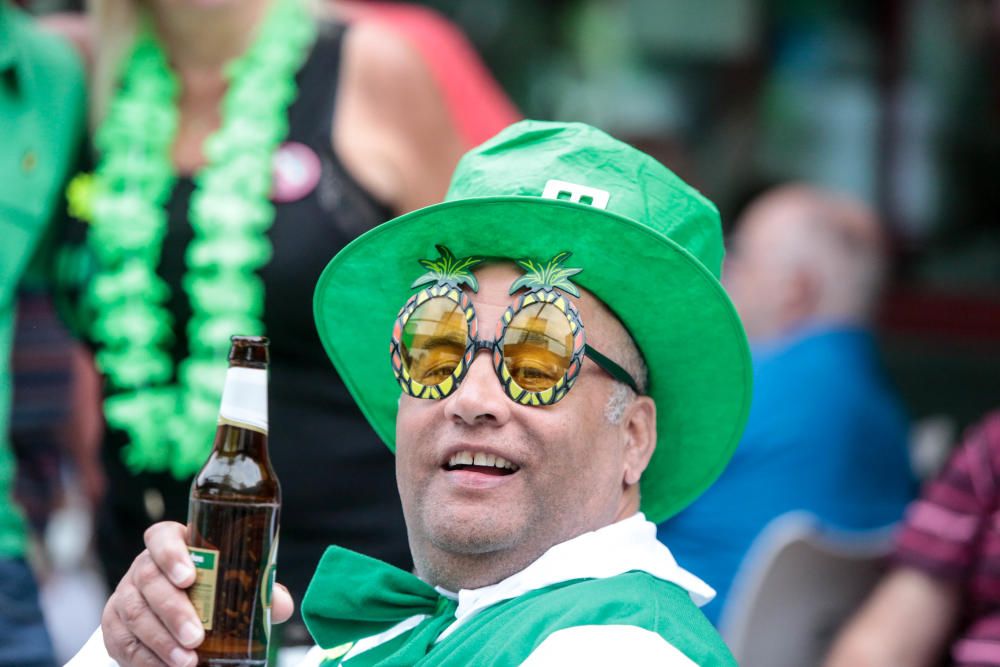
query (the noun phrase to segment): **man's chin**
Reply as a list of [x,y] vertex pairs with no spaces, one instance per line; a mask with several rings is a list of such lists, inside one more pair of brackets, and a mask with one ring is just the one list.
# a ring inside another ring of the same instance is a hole
[[516,545],[519,533],[524,532],[510,522],[499,520],[510,517],[497,516],[497,510],[489,512],[465,513],[453,514],[444,518],[437,518],[430,529],[431,542],[440,550],[457,555],[473,555],[491,553],[509,549]]

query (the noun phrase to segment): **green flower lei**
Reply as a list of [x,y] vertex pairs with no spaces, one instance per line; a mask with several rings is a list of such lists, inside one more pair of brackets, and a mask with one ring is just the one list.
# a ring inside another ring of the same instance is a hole
[[256,272],[269,261],[272,249],[266,234],[275,216],[269,197],[272,184],[272,154],[287,134],[286,110],[297,94],[294,78],[316,36],[316,25],[301,0],[281,0],[272,6],[251,49],[225,67],[229,86],[222,103],[222,125],[203,145],[207,164],[197,173],[188,216],[195,235],[186,252],[187,270],[182,282],[193,312],[187,328],[190,356],[175,367],[169,349],[174,337],[172,317],[165,306],[171,289],[156,273],[167,223],[164,205],[177,181],[170,158],[178,121],[176,105],[178,85],[161,47],[148,27],[139,35],[124,69],[120,87],[94,140],[101,159],[91,182],[77,189],[77,205],[87,208],[91,224],[87,242],[98,263],[98,271],[83,293],[82,306],[91,316],[90,335],[98,345],[96,360],[112,389],[104,404],[107,424],[125,432],[130,440],[122,455],[131,471],[169,471],[179,479],[198,471],[211,448],[231,334],[264,334],[263,313],[264,286]]

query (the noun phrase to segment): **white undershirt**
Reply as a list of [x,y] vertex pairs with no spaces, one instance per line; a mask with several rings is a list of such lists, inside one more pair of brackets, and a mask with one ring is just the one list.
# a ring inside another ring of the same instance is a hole
[[[656,526],[638,513],[626,519],[553,546],[527,568],[496,584],[477,589],[462,589],[457,594],[456,620],[438,636],[439,642],[481,611],[499,602],[566,581],[587,578],[606,578],[634,571],[641,571],[684,588],[696,605],[704,605],[716,595],[708,585],[678,565],[669,550],[656,539]],[[589,625],[567,628],[553,633],[540,644],[522,664],[527,667],[559,667],[569,664],[580,667],[626,664],[639,667],[692,667],[695,663],[656,633],[631,625]],[[118,667],[117,663],[107,655],[99,629],[66,667]],[[419,623],[424,618],[415,616],[403,621],[384,633],[358,641],[347,654],[349,658],[379,645]],[[328,655],[322,648],[314,647],[295,667],[317,667]],[[438,589],[453,598],[456,594]]]

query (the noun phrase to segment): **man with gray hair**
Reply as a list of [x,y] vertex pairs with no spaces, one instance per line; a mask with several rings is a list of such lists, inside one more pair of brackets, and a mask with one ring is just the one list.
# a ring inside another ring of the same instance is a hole
[[[416,572],[410,573],[336,545],[325,551],[300,608],[316,644],[300,667],[631,665],[635,667],[736,667],[724,643],[697,608],[714,592],[680,566],[656,537],[656,524],[685,507],[718,477],[736,446],[750,405],[751,356],[736,312],[718,280],[723,252],[721,226],[713,204],[652,158],[585,124],[520,121],[468,154],[459,163],[446,202],[409,213],[372,230],[335,255],[318,280],[314,298],[317,334],[365,415],[396,456],[397,482]],[[71,664],[83,667],[189,667],[211,655],[199,617],[185,592],[195,580],[185,525],[163,522],[146,530],[146,545],[106,605],[101,628]],[[278,622],[293,611],[290,594],[276,586],[267,617]],[[341,484],[353,470],[317,470],[316,484]]]
[[718,625],[729,589],[747,551],[769,522],[788,512],[806,511],[824,525],[850,531],[875,529],[897,521],[915,490],[907,452],[907,422],[898,402],[882,376],[869,326],[887,273],[885,242],[875,214],[861,202],[807,185],[794,184],[775,188],[752,202],[735,226],[723,281],[744,323],[753,354],[755,395],[746,431],[728,469],[698,501],[659,527],[658,536],[674,550],[680,562],[698,572],[719,594],[703,611]]

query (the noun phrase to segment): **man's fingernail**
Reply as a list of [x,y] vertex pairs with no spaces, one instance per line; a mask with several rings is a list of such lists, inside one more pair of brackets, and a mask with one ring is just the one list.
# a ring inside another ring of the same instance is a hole
[[179,648],[175,648],[170,652],[169,656],[171,664],[175,667],[194,667],[198,657],[192,652]]
[[200,625],[189,622],[185,622],[180,629],[178,638],[183,645],[188,646],[193,646],[199,644],[203,637],[203,630]]
[[171,579],[175,584],[179,584],[187,579],[192,574],[193,570],[191,566],[180,563],[176,563],[171,570]]

